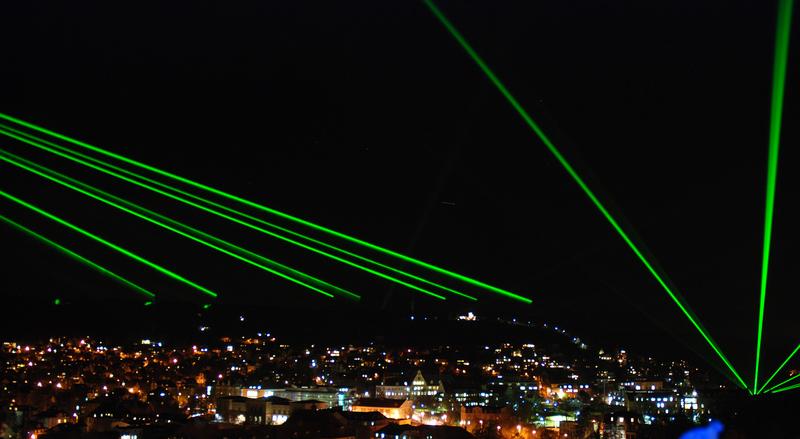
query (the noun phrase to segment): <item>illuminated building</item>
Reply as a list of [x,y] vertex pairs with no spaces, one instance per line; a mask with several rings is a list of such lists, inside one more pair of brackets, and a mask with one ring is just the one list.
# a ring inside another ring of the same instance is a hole
[[264,402],[263,407],[259,407],[259,415],[264,417],[261,419],[256,419],[255,422],[258,423],[274,425],[279,425],[284,423],[292,413],[293,409],[291,402],[287,399],[274,396],[270,396],[270,397],[258,399]]
[[453,377],[447,377],[444,381],[445,389],[444,400],[454,405],[456,410],[460,406],[468,406],[489,405],[490,401],[494,399],[496,395],[490,390],[488,390],[478,383],[468,379],[457,379]]
[[61,410],[54,408],[45,411],[37,414],[36,418],[43,428],[48,429],[60,424],[72,422],[74,419],[67,413]]
[[654,391],[648,390],[646,391],[637,391],[627,392],[627,406],[629,410],[636,410],[644,414],[654,415],[665,414],[677,414],[681,409],[681,400],[675,392],[666,390]]
[[605,415],[601,428],[602,437],[612,439],[636,439],[641,437],[639,434],[643,424],[642,416],[637,413],[631,412],[613,412]]
[[512,410],[508,407],[475,406],[471,407],[462,406],[460,412],[460,426],[474,426],[483,424],[487,425],[492,424],[500,424],[511,421],[513,415]]
[[218,396],[240,396],[252,399],[263,398],[268,398],[274,396],[296,402],[305,401],[318,401],[317,409],[332,407],[342,407],[346,410],[348,410],[356,392],[348,388],[330,387],[329,386],[276,388],[263,388],[259,386],[246,387],[224,384],[219,386],[215,386],[213,393]]
[[416,374],[410,384],[406,381],[401,384],[389,385],[382,384],[376,386],[376,397],[380,398],[397,399],[414,399],[422,397],[431,397],[436,396],[444,391],[444,387],[441,381],[433,382],[433,380],[426,380],[421,370],[417,370]]
[[236,424],[281,425],[296,411],[308,411],[323,410],[328,408],[328,404],[318,400],[310,400],[294,401],[273,395],[268,397],[256,398],[250,398],[238,396],[225,396],[217,398],[217,417],[219,421]]
[[278,392],[283,389],[263,389],[259,387],[257,388],[245,388],[237,387],[233,390],[235,395],[239,396],[243,396],[249,398],[266,398],[274,396],[276,392]]
[[354,402],[351,411],[356,412],[378,412],[390,419],[410,419],[413,411],[411,400],[407,400],[380,398],[360,398]]
[[636,380],[622,383],[620,384],[628,390],[643,391],[658,391],[664,388],[664,380]]
[[325,387],[318,386],[316,387],[295,387],[277,390],[273,394],[296,402],[314,400],[327,404],[327,407],[341,407],[347,410],[352,402],[355,392],[349,388]]
[[[231,396],[247,396],[242,394],[242,390],[241,386],[232,385],[229,383],[221,383],[213,386],[213,391],[212,395],[216,397]],[[263,396],[269,396],[268,394]],[[257,395],[252,397],[258,397]]]
[[217,419],[221,421],[236,424],[242,424],[246,421],[246,417],[248,413],[248,398],[237,396],[223,396],[218,398],[217,399]]
[[571,382],[569,383],[552,383],[549,388],[546,389],[544,396],[558,398],[575,398],[580,392],[584,392],[589,395],[593,393],[590,385]]

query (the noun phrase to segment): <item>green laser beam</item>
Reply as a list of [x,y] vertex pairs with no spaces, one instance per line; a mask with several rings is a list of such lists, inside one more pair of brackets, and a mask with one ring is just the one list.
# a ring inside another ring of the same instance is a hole
[[[315,278],[228,242],[149,210],[143,207],[113,195],[47,168],[29,161],[13,154],[0,150],[0,159],[17,166],[88,196],[163,227],[167,226],[144,216],[148,215],[153,216],[176,227],[202,236],[234,251],[240,252],[271,265],[274,270],[276,268],[313,281],[335,290],[340,294],[359,300],[360,296]],[[143,215],[138,215],[118,205],[102,200],[103,196],[110,198],[120,204],[137,211]],[[26,166],[2,155],[6,155],[28,164]],[[268,267],[258,267],[273,273]],[[60,180],[59,178],[70,181],[72,185]],[[58,177],[47,176],[47,172]],[[327,296],[332,297],[329,293],[321,292]],[[208,244],[200,240],[195,240],[203,244]],[[174,232],[179,233],[171,228],[167,228]],[[95,192],[90,194],[84,191]],[[80,186],[82,190],[73,185]],[[37,168],[38,170],[33,169],[29,167]],[[310,286],[300,283],[304,286]]]
[[69,137],[7,115],[0,113],[0,118],[51,136],[103,155],[171,179],[204,191],[293,222],[378,252],[424,268],[468,284],[517,300],[530,304],[531,299],[460,274],[439,267],[351,236],[302,219],[234,195],[157,168]]
[[[67,256],[112,279],[149,298],[155,298],[155,294],[93,261],[60,244],[0,214],[0,220],[20,231],[36,239]],[[61,300],[57,297],[54,301],[54,305],[61,305]]]
[[800,378],[800,373],[786,379],[780,383],[775,385],[774,385],[765,391],[764,391],[762,386],[762,392],[766,392],[769,393],[773,391],[774,389],[779,388],[784,385],[797,379]]
[[[137,179],[192,199],[204,204],[227,212],[257,223],[337,252],[388,271],[462,297],[472,301],[478,301],[476,297],[418,276],[368,258],[358,254],[308,236],[218,203],[212,201],[134,172],[114,165],[37,137],[31,134],[20,131],[0,123],[0,133],[30,144],[39,147],[4,130],[8,130],[18,135],[42,144],[50,146],[68,154],[78,157],[96,164],[102,167],[111,169]],[[182,199],[173,197],[173,199],[183,202]],[[149,190],[148,186],[140,186]],[[207,212],[216,214],[216,212],[208,211]],[[139,181],[133,183],[138,185]],[[195,207],[192,203],[188,205]],[[45,148],[49,152],[53,152]]]
[[425,4],[461,47],[478,66],[483,73],[498,90],[528,126],[544,144],[573,180],[581,189],[610,224],[617,233],[630,248],[646,268],[699,333],[736,378],[741,386],[747,389],[745,382],[708,333],[692,315],[692,314],[671,289],[619,224],[549,138],[523,107],[443,13],[431,0],[422,0]]
[[[783,362],[764,383],[758,391],[757,394],[762,393],[764,389],[778,374],[786,365],[797,353],[800,349],[800,343],[795,348],[787,357]],[[776,385],[772,388],[777,387]]]
[[112,243],[97,235],[92,233],[69,222],[34,205],[12,195],[4,191],[0,190],[0,196],[29,209],[57,223],[89,238],[110,248],[177,281],[189,286],[203,293],[216,298],[218,294],[160,265],[150,261],[122,247]]
[[401,280],[361,265],[278,234],[246,222],[239,219],[159,189],[155,187],[135,180],[87,161],[53,149],[0,129],[0,133],[64,158],[115,177],[122,180],[191,206],[252,229],[297,246],[369,273],[387,280],[394,282],[411,289],[441,300],[446,300],[445,297],[427,290],[418,286]]
[[[199,202],[238,216],[265,226],[326,248],[369,264],[413,280],[465,298],[472,301],[478,301],[475,297],[416,275],[373,260],[358,254],[321,241],[251,215],[201,197],[131,171],[114,165],[37,137],[31,134],[20,131],[0,123],[0,133],[40,148],[42,144],[50,146],[68,154],[96,164],[103,168],[108,168],[142,181],[192,199]],[[155,191],[161,195],[168,196],[177,201],[184,202],[182,198]],[[148,190],[152,190],[148,185],[142,185],[137,181],[131,182]],[[36,142],[32,143],[17,136],[21,136]],[[216,211],[211,209],[205,211],[217,215]],[[3,130],[6,129],[18,135],[14,135]],[[191,206],[197,208],[194,203],[186,203]],[[59,156],[73,160],[73,158],[61,155]],[[44,147],[47,152],[56,153]],[[78,161],[81,165],[88,166],[82,162]],[[119,178],[114,173],[108,174]],[[281,234],[269,235],[275,237]]]
[[777,176],[778,160],[787,64],[793,0],[780,0],[778,7],[775,43],[770,123],[765,212],[764,219],[764,232],[760,289],[754,381],[754,389],[758,389],[759,370],[761,357],[762,339],[771,241],[773,224],[774,204]]
[[[94,163],[102,167],[108,168],[181,195],[249,220],[326,248],[405,277],[437,288],[452,294],[457,295],[472,301],[478,301],[475,297],[416,275],[409,273],[335,246],[269,222],[262,219],[201,197],[139,174],[92,157],[15,129],[0,123],[0,127],[27,138],[52,147]],[[0,129],[0,133],[30,144],[34,146],[41,147],[11,134]],[[140,185],[140,182],[131,182],[152,191],[150,187]],[[212,209],[205,211],[217,215],[217,212]],[[185,202],[179,197],[170,197],[178,201]],[[193,207],[198,207],[194,204],[187,203]],[[71,160],[71,157],[61,156]],[[162,195],[169,196],[162,193],[156,192]],[[279,233],[271,236],[277,237]],[[54,152],[44,148],[49,152]]]
[[[279,271],[283,270],[304,279],[309,280],[324,287],[328,287],[348,297],[358,300],[360,296],[329,284],[314,277],[301,272],[201,231],[159,214],[134,203],[113,195],[94,187],[0,149],[0,159],[8,163],[23,169],[125,212],[147,221],[230,256],[297,284],[329,297],[335,296],[320,288],[306,283]],[[235,250],[266,263],[269,267],[236,254]],[[192,235],[192,233],[213,241],[218,245],[212,244],[202,239]]]
[[800,384],[796,384],[794,385],[782,388],[772,391],[772,393],[780,393],[786,391],[792,390],[800,388]]

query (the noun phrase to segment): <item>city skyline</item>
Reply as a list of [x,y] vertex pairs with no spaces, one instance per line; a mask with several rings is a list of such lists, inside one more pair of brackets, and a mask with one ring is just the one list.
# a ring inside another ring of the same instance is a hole
[[[653,4],[648,5],[462,4],[425,0],[411,4],[354,4],[342,7],[321,3],[266,5],[169,4],[157,8],[87,5],[79,7],[12,5],[1,24],[7,39],[16,41],[1,77],[14,86],[0,91],[0,237],[7,248],[0,284],[9,302],[4,334],[55,334],[62,321],[101,335],[128,319],[134,332],[158,327],[166,336],[190,333],[195,327],[158,321],[163,316],[225,320],[241,311],[243,318],[291,322],[294,314],[337,320],[359,337],[416,314],[450,318],[464,313],[558,323],[614,346],[650,347],[669,356],[702,360],[707,370],[752,395],[788,380],[799,363],[800,334],[792,291],[798,211],[791,201],[795,160],[798,64],[792,48],[792,0]],[[309,330],[326,330],[317,321]]]

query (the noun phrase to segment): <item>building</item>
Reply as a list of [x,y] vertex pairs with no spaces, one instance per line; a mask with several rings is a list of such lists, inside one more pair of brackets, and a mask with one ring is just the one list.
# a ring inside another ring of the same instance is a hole
[[74,421],[75,419],[62,410],[55,409],[54,407],[43,412],[38,413],[35,418],[42,427],[46,429],[49,429],[57,425]]
[[474,436],[462,428],[450,426],[430,426],[424,425],[418,426],[394,424],[390,424],[385,427],[374,432],[372,437],[378,439],[474,439]]
[[566,438],[571,438],[584,437],[584,430],[577,421],[563,421],[559,423],[558,431],[559,435]]
[[351,411],[356,412],[378,412],[390,419],[410,419],[413,411],[412,401],[407,399],[369,398],[362,398],[355,401],[351,407]]
[[450,376],[443,381],[444,387],[443,402],[453,410],[458,410],[460,406],[470,406],[489,405],[496,399],[496,395],[492,389],[488,389],[484,386],[475,381],[468,379],[458,378]]
[[678,413],[682,408],[681,404],[683,400],[677,396],[676,392],[667,390],[658,390],[654,391],[648,390],[646,391],[632,391],[626,392],[626,405],[628,410],[634,410],[644,414],[653,415],[665,414],[665,415]]
[[237,424],[260,425],[282,425],[295,412],[301,410],[312,411],[329,409],[328,404],[322,401],[315,400],[292,401],[275,395],[262,398],[249,398],[238,396],[224,396],[217,399],[217,419],[222,422]]
[[314,399],[306,399],[308,400],[291,401],[291,406],[293,410],[324,410],[330,408],[330,405],[326,402]]
[[643,391],[659,391],[664,389],[664,380],[641,379],[639,380],[629,381],[621,383],[624,388],[628,390]]
[[[229,382],[225,383],[220,383],[213,386],[213,394],[211,390],[212,386],[208,387],[207,393],[210,397],[212,395],[217,398],[227,396],[247,396],[242,394],[242,387],[238,385],[232,384]],[[258,395],[248,397],[259,397]]]
[[341,413],[333,410],[297,410],[292,415],[281,427],[283,430],[282,435],[287,438],[330,439],[356,439],[355,429]]
[[580,383],[571,381],[569,382],[559,382],[551,383],[549,387],[544,389],[543,396],[551,398],[557,398],[561,399],[566,398],[575,398],[582,392],[590,396],[593,394],[590,384],[586,383]]
[[292,413],[293,407],[290,400],[274,396],[269,396],[271,397],[257,399],[257,401],[262,401],[263,405],[259,404],[254,406],[258,408],[257,412],[260,419],[255,419],[253,423],[272,425],[279,425],[284,423]]
[[237,396],[222,396],[217,398],[217,406],[216,411],[217,419],[223,422],[235,424],[242,424],[246,422],[248,411],[248,398]]
[[379,412],[362,412],[342,411],[340,413],[349,423],[355,430],[357,439],[365,439],[373,437],[373,433],[383,428],[392,422]]
[[321,386],[317,387],[263,388],[260,386],[243,387],[223,386],[215,393],[220,396],[231,395],[241,396],[249,398],[262,398],[275,396],[287,399],[291,401],[301,401],[316,400],[327,404],[327,407],[342,407],[348,409],[354,397],[355,392],[348,388],[329,387]]
[[465,426],[469,426],[481,424],[489,425],[490,424],[499,424],[512,421],[513,413],[510,407],[473,406],[462,406],[460,413],[460,425]]
[[444,391],[444,387],[441,381],[437,379],[426,379],[421,370],[417,370],[415,375],[411,382],[406,381],[400,382],[390,385],[384,384],[376,386],[376,397],[380,398],[397,399],[418,399],[424,397],[434,397],[440,394]]
[[602,437],[612,439],[638,439],[642,437],[639,433],[643,425],[643,419],[639,413],[624,411],[622,412],[613,412],[605,415],[601,429]]

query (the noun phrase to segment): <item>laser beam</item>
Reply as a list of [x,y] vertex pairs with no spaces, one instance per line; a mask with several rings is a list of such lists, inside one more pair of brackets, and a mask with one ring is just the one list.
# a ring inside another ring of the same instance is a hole
[[785,88],[785,83],[793,0],[780,0],[778,6],[774,58],[769,140],[765,212],[764,219],[764,232],[758,318],[756,352],[754,379],[754,389],[759,389],[758,385],[767,285],[775,197],[780,136]]
[[786,391],[792,390],[800,388],[800,384],[796,384],[791,386],[790,386],[774,390],[770,393],[780,393]]
[[743,388],[747,389],[747,385],[716,343],[689,310],[667,284],[662,277],[634,243],[616,220],[544,132],[473,48],[432,0],[423,0],[423,2],[448,32],[475,63],[511,106],[546,147],[585,194],[617,233],[624,241],[684,315],[726,366]]
[[[156,298],[155,294],[118,274],[52,240],[14,221],[7,217],[0,215],[0,220],[12,227],[34,238],[50,247],[100,273],[124,285],[134,291],[150,299]],[[62,301],[58,298],[54,300],[54,305],[59,305]]]
[[[783,362],[764,383],[758,391],[757,394],[762,393],[764,389],[777,375],[789,362],[797,353],[800,349],[800,343],[795,348],[787,357]],[[774,386],[772,388],[780,386],[780,383],[778,386]]]
[[[142,175],[70,149],[22,131],[17,130],[0,123],[0,133],[45,150],[53,154],[57,153],[41,145],[46,145],[68,154],[59,156],[75,161],[72,156],[91,162],[103,168],[107,168],[141,181],[124,180],[148,190],[153,190],[150,186],[139,184],[143,181],[149,184],[194,200],[199,203],[216,208],[237,216],[306,241],[326,248],[347,256],[413,280],[472,301],[478,301],[475,297],[454,289],[368,258],[358,254],[308,236],[218,203],[206,199]],[[159,191],[154,191],[161,195],[169,197],[177,201],[184,202],[183,198],[166,194]],[[214,209],[204,211],[217,215]],[[75,162],[87,166],[89,166],[79,160]],[[191,206],[197,208],[194,203],[185,203]],[[105,173],[103,169],[91,168]],[[109,173],[114,177],[119,178],[115,173]],[[277,238],[281,234],[270,235]],[[18,136],[27,138],[23,139]]]
[[[318,286],[330,288],[347,297],[358,300],[360,296],[289,267],[196,229],[99,189],[0,149],[0,159],[25,170],[137,217],[230,256],[328,297],[335,297]],[[243,253],[266,264],[264,265],[242,256],[234,252]],[[211,243],[193,235],[199,235],[215,243]],[[320,286],[312,285],[296,278],[304,279]],[[292,273],[288,275],[283,272]]]
[[[0,124],[0,133],[75,162],[115,177],[183,203],[229,220],[228,216],[219,214],[216,210],[207,208],[200,208],[196,203],[188,202],[182,197],[156,190],[151,186],[156,186],[192,199],[207,206],[211,206],[246,219],[318,245],[407,278],[459,296],[472,301],[478,301],[475,297],[416,275],[409,273],[313,238],[226,206],[198,196],[126,169],[114,165],[37,137],[31,134]],[[270,236],[294,244],[293,240],[287,240],[278,233],[266,233]],[[124,179],[114,172],[106,172],[104,167],[129,176],[134,179]],[[44,146],[45,144],[66,154],[62,154]],[[83,161],[89,161],[100,167],[91,166]],[[363,269],[359,264],[352,267]],[[264,233],[259,227],[254,230]],[[328,253],[322,253],[323,256],[329,257]],[[151,185],[141,183],[143,180]],[[75,157],[82,159],[78,161]]]
[[765,392],[769,393],[773,391],[773,390],[791,382],[799,378],[800,378],[800,374],[796,374],[796,375],[790,377],[781,382],[781,383],[774,385],[768,389],[767,390],[763,390],[763,385],[761,393]]
[[[435,293],[428,290],[364,266],[281,235],[189,200],[128,177],[99,165],[94,164],[89,161],[52,148],[4,130],[0,128],[0,133],[20,141],[93,169],[107,174],[119,179],[204,211],[278,239],[337,261],[403,286],[441,300],[446,300],[444,296]],[[407,273],[409,277],[417,278],[419,277]],[[466,297],[477,300],[471,296],[460,294]],[[451,290],[443,286],[441,287],[449,291]],[[432,282],[427,282],[434,285],[439,285]]]
[[32,204],[10,194],[4,191],[0,190],[0,196],[37,213],[53,221],[101,244],[150,268],[209,296],[216,298],[218,294],[164,267],[134,253],[103,238],[69,222]]
[[0,118],[48,135],[100,154],[179,182],[238,203],[304,226],[369,249],[457,280],[473,286],[499,294],[503,296],[531,304],[531,299],[477,280],[391,250],[305,220],[251,201],[212,187],[177,175],[126,157],[86,143],[4,114],[0,112]]

